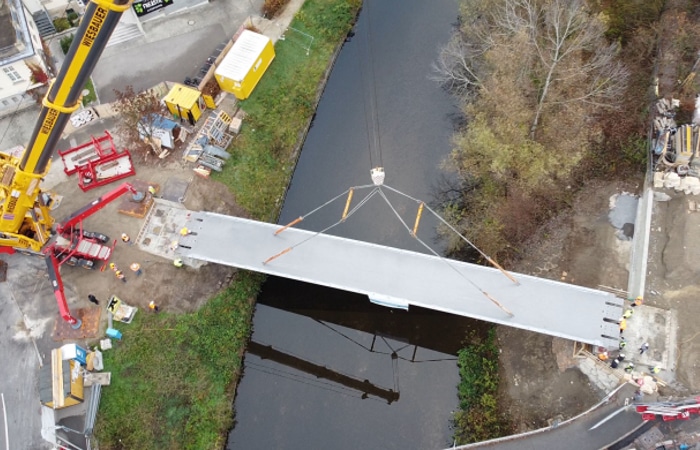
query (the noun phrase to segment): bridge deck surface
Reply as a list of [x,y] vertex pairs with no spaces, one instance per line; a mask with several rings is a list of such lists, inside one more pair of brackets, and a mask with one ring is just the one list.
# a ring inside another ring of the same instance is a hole
[[[322,234],[264,265],[267,259],[312,236],[313,232],[291,228],[275,236],[279,225],[205,212],[191,213],[187,228],[193,233],[181,239],[178,253],[183,256],[364,294],[375,300],[398,304],[403,303],[487,321],[610,348],[617,348],[619,332],[616,322],[622,314],[622,300],[609,293],[521,274],[513,274],[520,284],[516,285],[496,269],[404,250]],[[479,291],[486,292],[514,314],[512,318]]]

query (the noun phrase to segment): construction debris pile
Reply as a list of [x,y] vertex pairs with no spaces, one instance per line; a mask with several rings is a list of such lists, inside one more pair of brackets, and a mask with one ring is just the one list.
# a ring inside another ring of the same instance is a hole
[[[231,130],[232,118],[224,110],[213,110],[198,132],[196,136],[187,147],[183,153],[183,159],[197,164],[194,170],[197,174],[205,177],[209,176],[212,170],[217,171],[221,171],[225,162],[230,156],[226,149],[232,141],[233,136],[229,131],[237,132],[238,129]],[[240,121],[235,122],[240,124]]]
[[[675,115],[674,109],[680,106],[680,102],[676,99],[670,100],[663,98],[656,102],[657,115],[654,120],[655,136],[653,151],[654,165],[654,188],[662,188],[673,189],[677,192],[683,192],[687,195],[700,195],[700,122],[695,124],[695,117],[692,124],[677,125],[674,119]],[[696,102],[696,111],[700,102],[700,96]]]

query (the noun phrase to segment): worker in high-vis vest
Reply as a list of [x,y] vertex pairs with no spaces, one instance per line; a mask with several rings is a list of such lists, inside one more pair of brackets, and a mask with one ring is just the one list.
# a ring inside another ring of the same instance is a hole
[[179,268],[183,267],[184,263],[184,261],[180,258],[178,258],[173,261],[173,265],[178,268]]
[[622,334],[626,328],[627,327],[627,323],[626,319],[621,319],[619,323],[620,334]]

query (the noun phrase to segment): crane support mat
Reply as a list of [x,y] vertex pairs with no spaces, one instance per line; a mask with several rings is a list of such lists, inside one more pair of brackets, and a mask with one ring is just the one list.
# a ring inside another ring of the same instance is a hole
[[[274,235],[281,226],[247,219],[206,212],[192,213],[186,225],[191,233],[179,241],[178,253],[183,256],[364,294],[373,299],[393,300],[391,304],[416,306],[528,330],[608,348],[619,348],[619,332],[617,323],[623,311],[623,300],[610,293],[551,280],[520,274],[513,274],[520,284],[515,284],[497,269],[379,245],[293,228]],[[488,298],[485,293],[500,303],[512,316]],[[305,240],[310,240],[302,245],[289,249]]]
[[148,187],[152,186],[156,187],[156,191],[160,190],[158,185],[137,179],[132,181],[131,184],[136,191],[146,194],[142,202],[136,202],[132,200],[132,195],[127,195],[123,196],[118,205],[118,212],[132,217],[141,218],[145,217],[153,203],[153,199],[151,195],[148,195]]
[[74,340],[83,339],[94,338],[98,337],[102,307],[88,307],[86,308],[79,308],[74,311],[74,316],[82,321],[81,327],[77,329],[73,329],[71,325],[64,320],[57,314],[55,324],[52,337],[54,341]]

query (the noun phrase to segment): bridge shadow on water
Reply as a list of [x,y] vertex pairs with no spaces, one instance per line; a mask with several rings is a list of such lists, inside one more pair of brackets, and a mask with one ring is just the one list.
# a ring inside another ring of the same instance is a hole
[[271,276],[265,284],[257,303],[292,313],[308,317],[322,324],[332,324],[395,340],[412,346],[425,348],[448,355],[456,356],[466,337],[472,331],[479,333],[485,332],[491,326],[489,323],[419,307],[412,307],[407,311],[389,308],[371,303],[366,296],[316,285]]

